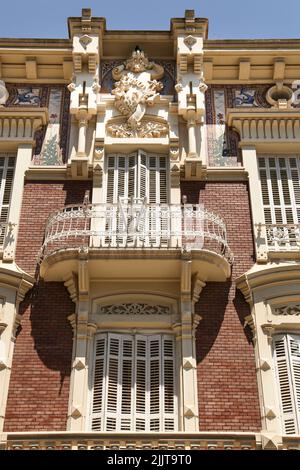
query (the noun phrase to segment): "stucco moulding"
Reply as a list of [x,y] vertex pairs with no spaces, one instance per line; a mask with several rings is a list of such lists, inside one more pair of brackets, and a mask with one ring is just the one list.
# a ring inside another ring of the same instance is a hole
[[130,124],[122,118],[118,117],[113,119],[109,121],[106,128],[108,136],[116,138],[163,138],[168,136],[169,132],[169,126],[164,119],[156,118],[152,117],[146,117],[140,121],[138,125],[133,129]]

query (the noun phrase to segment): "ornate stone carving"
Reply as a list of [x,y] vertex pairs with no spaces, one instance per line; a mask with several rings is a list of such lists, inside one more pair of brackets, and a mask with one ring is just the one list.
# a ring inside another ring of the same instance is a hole
[[123,64],[114,68],[112,72],[113,78],[118,81],[115,84],[115,88],[112,92],[115,97],[115,106],[120,112],[120,113],[128,118],[128,124],[129,128],[136,129],[141,125],[141,121],[146,111],[146,106],[153,106],[159,99],[159,92],[164,86],[157,80],[163,77],[164,71],[162,66],[149,61],[143,52],[137,48],[132,54],[132,57]]
[[273,313],[275,314],[273,315],[292,316],[300,316],[300,305],[288,305],[286,306],[278,307],[274,309]]
[[80,44],[82,45],[84,49],[87,49],[88,43],[89,45],[92,41],[92,38],[89,36],[85,34],[86,35],[81,36],[79,39]]
[[191,51],[194,45],[195,45],[197,41],[196,38],[190,35],[188,35],[188,36],[184,38],[184,43]]
[[160,138],[164,137],[168,134],[169,130],[168,125],[164,123],[148,120],[142,120],[136,127],[132,127],[129,122],[117,124],[111,124],[107,126],[107,133],[113,137],[120,138]]
[[170,314],[170,309],[168,306],[158,305],[154,305],[143,303],[123,303],[121,304],[115,304],[103,306],[100,306],[100,313],[109,315],[113,314],[122,315],[166,315]]
[[0,106],[4,106],[9,96],[9,94],[6,88],[5,82],[1,80],[0,81]]

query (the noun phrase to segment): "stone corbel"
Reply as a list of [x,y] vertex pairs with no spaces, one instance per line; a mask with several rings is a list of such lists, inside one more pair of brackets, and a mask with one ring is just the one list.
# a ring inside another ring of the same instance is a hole
[[105,152],[104,143],[104,139],[96,139],[95,142],[94,150],[93,165],[93,178],[94,186],[98,187],[102,186],[102,180],[104,168],[104,158]]
[[77,276],[73,273],[66,279],[65,280],[64,285],[67,289],[69,293],[71,300],[75,303],[77,302],[78,298],[78,283]]
[[15,341],[18,331],[21,326],[22,319],[22,315],[21,315],[17,313],[15,316],[15,319],[12,331],[12,341]]
[[270,325],[262,325],[261,327],[264,333],[267,337],[268,343],[270,345],[272,345],[273,341],[273,335],[274,335],[276,330],[275,330],[274,326]]
[[172,189],[180,186],[180,157],[179,144],[178,139],[170,139],[170,144],[169,153],[170,163],[171,185]]
[[72,329],[73,337],[74,338],[75,338],[76,330],[76,315],[74,314],[72,314],[67,317],[67,318],[70,323]]

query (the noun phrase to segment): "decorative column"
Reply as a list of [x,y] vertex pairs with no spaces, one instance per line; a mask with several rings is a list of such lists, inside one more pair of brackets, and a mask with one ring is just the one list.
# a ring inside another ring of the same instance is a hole
[[174,30],[177,37],[177,84],[175,88],[178,93],[178,113],[186,120],[187,124],[188,150],[185,161],[185,179],[199,179],[206,167],[205,154],[202,150],[203,131],[202,130],[205,118],[205,100],[204,95],[207,87],[204,82],[203,67],[203,41],[204,31],[196,21],[193,10],[187,10],[185,17],[185,26]]
[[[73,359],[72,374],[70,388],[69,412],[67,428],[72,431],[84,431],[86,428],[86,419],[88,392],[88,362],[91,340],[96,329],[96,325],[88,324],[89,302],[89,286],[88,261],[88,249],[81,249],[79,253],[78,280],[78,292],[76,314],[76,328],[73,317],[69,318],[74,325],[74,336]],[[70,286],[67,289],[72,290]]]
[[194,311],[194,306],[195,302],[199,297],[201,291],[205,284],[204,282],[198,279],[192,283],[192,262],[189,253],[185,253],[182,257],[181,266],[181,342],[182,364],[182,395],[183,417],[183,430],[186,431],[194,432],[199,430],[199,419],[198,402],[197,379],[196,352],[195,335],[195,326],[200,319],[199,317],[195,318]]
[[69,168],[72,178],[81,179],[87,179],[91,165],[92,155],[87,153],[88,143],[90,148],[93,148],[93,137],[89,122],[97,114],[98,96],[100,90],[99,79],[100,41],[103,29],[103,23],[92,18],[90,9],[83,9],[81,19],[74,18],[70,19],[70,32],[73,43],[73,77],[72,82],[68,87],[71,93],[70,109],[70,113],[74,115],[78,121],[78,141],[77,152],[71,155],[71,160]]
[[252,220],[254,225],[255,241],[255,246],[257,263],[268,263],[267,233],[264,224],[264,215],[261,191],[257,189],[260,188],[260,181],[258,167],[256,148],[253,146],[242,146],[242,152],[243,164],[249,175],[249,185],[252,214]]

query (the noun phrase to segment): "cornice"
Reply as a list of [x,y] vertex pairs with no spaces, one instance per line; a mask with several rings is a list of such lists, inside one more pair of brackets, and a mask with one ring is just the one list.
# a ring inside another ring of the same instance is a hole
[[237,288],[242,291],[247,301],[249,301],[252,297],[253,291],[271,286],[274,287],[282,285],[288,285],[292,282],[300,284],[300,263],[295,263],[291,265],[283,263],[275,266],[270,264],[263,266],[256,265],[247,272],[235,280]]
[[61,180],[67,180],[67,165],[62,166],[35,166],[29,167],[29,169],[25,172],[25,176],[26,180],[50,180],[54,181]]

